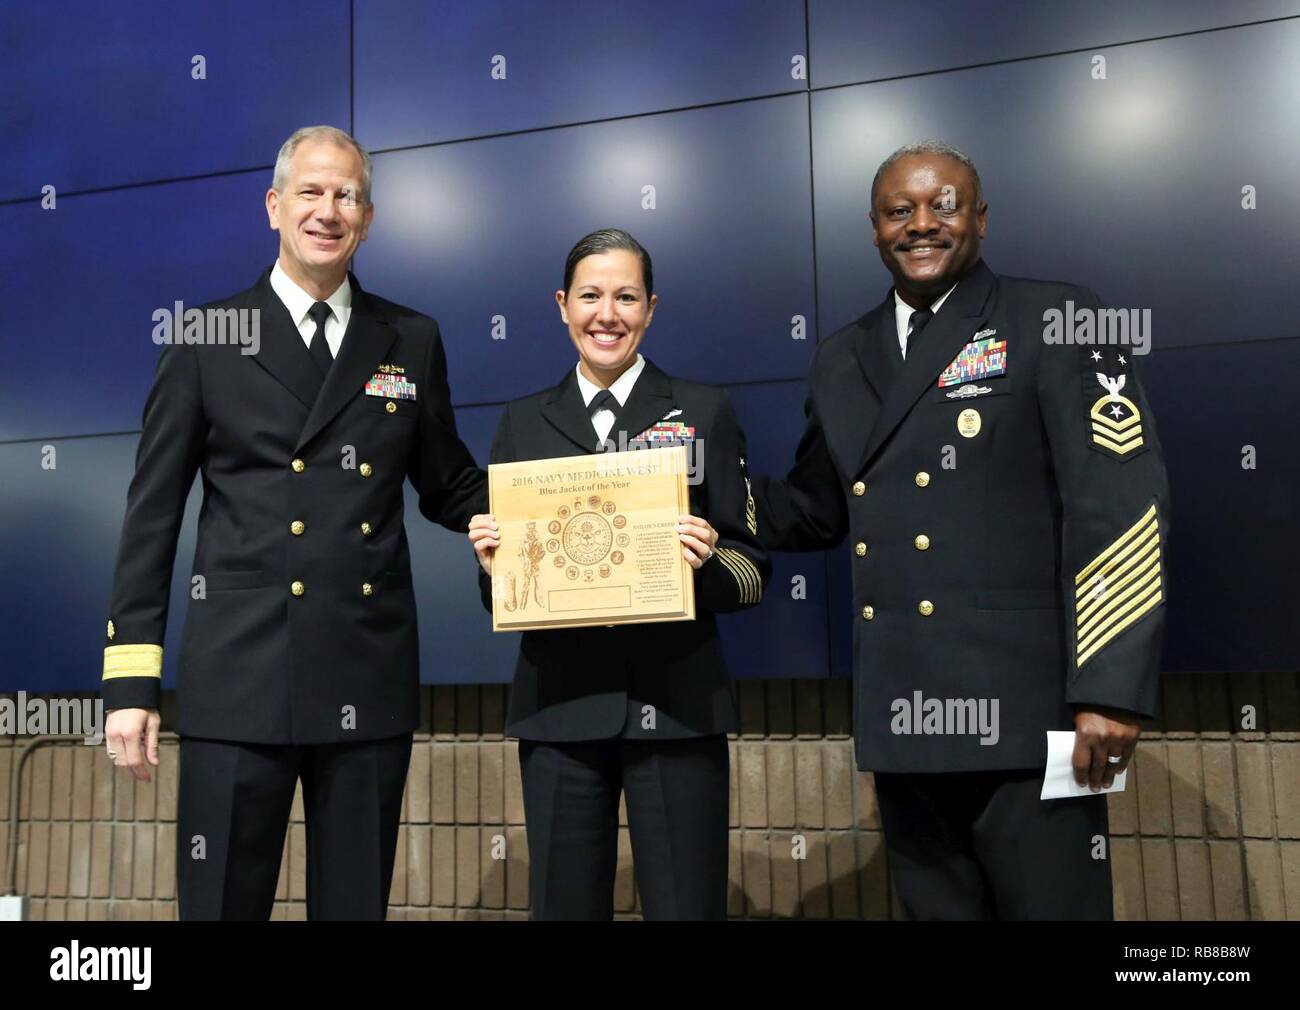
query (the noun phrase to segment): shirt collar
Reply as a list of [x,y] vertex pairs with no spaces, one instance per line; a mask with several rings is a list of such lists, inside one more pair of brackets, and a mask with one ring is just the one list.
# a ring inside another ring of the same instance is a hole
[[[910,317],[916,310],[901,299],[895,287],[894,293],[896,320],[900,333],[906,333]],[[941,306],[957,286],[955,282],[939,299],[930,305],[930,311],[936,314]]]
[[[270,276],[271,286],[289,312],[295,326],[301,326],[311,307],[317,300],[288,276],[277,259]],[[346,274],[339,287],[325,300],[330,307],[333,314],[340,322],[344,319],[346,310],[350,310],[352,299],[352,291]]]
[[[636,362],[623,373],[608,389],[621,406],[626,405],[629,396],[639,376],[644,369],[645,359],[638,353]],[[585,405],[589,406],[592,400],[600,390],[600,387],[593,383],[584,376],[579,367],[574,368],[578,383]]]

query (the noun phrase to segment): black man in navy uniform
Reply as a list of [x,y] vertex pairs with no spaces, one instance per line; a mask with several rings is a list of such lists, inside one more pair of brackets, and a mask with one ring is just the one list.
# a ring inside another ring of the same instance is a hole
[[[895,283],[885,302],[818,345],[810,371],[806,427],[787,478],[755,478],[762,538],[769,550],[819,550],[846,545],[852,566],[854,734],[858,766],[874,772],[893,879],[905,914],[922,919],[1107,919],[1113,914],[1104,789],[1130,761],[1143,718],[1154,713],[1164,611],[1169,498],[1159,442],[1128,346],[1064,341],[1050,324],[1064,313],[1100,313],[1098,297],[1081,286],[997,276],[979,257],[988,215],[976,169],[964,154],[944,144],[929,142],[902,148],[881,164],[870,193],[873,240]],[[1040,801],[1049,730],[1076,731],[1072,767],[1087,796]]]
[[370,158],[349,135],[330,126],[298,130],[281,148],[266,203],[270,225],[280,236],[279,257],[251,289],[213,306],[260,313],[260,346],[174,342],[163,350],[148,400],[121,537],[107,627],[102,693],[109,715],[106,734],[109,757],[143,781],[157,763],[162,648],[177,536],[194,476],[201,473],[203,494],[193,571],[194,585],[181,646],[177,693],[180,746],[177,846],[178,899],[182,919],[265,919],[270,916],[294,790],[302,780],[307,840],[307,913],[311,919],[382,919],[386,913],[404,785],[418,712],[418,641],[410,562],[403,520],[403,484],[410,479],[426,518],[461,532],[486,503],[485,479],[457,434],[450,403],[444,348],[434,320],[363,291],[348,267],[373,218]]

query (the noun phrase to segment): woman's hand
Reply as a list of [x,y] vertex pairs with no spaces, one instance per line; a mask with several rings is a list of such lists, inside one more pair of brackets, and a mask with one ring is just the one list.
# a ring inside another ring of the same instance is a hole
[[678,533],[683,546],[683,555],[693,569],[699,570],[713,555],[719,538],[716,531],[704,518],[688,515],[679,516]]
[[495,550],[499,545],[499,533],[496,521],[492,514],[474,515],[470,521],[468,535],[481,567],[490,576],[492,572],[492,562]]

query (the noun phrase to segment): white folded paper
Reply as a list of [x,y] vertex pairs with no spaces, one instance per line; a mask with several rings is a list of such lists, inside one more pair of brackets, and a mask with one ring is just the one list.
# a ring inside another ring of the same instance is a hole
[[1072,760],[1076,734],[1072,731],[1047,731],[1048,751],[1045,776],[1039,799],[1044,800],[1124,791],[1127,777],[1127,768],[1115,776],[1113,783],[1109,788],[1103,788],[1094,794],[1087,784],[1080,786],[1075,781]]

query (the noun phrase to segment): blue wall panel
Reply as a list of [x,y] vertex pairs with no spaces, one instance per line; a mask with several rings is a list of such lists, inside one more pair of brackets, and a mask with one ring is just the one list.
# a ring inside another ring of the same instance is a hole
[[[804,81],[791,78],[791,57],[804,52],[805,29],[803,0],[659,0],[653,3],[616,3],[569,0],[522,4],[516,0],[481,0],[475,3],[412,3],[401,0],[356,0],[355,103],[357,137],[367,146],[380,149],[634,114],[803,89]],[[504,57],[504,79],[493,78],[494,57]]]
[[152,342],[153,312],[179,300],[189,307],[245,289],[276,259],[279,237],[269,229],[263,199],[271,172],[260,171],[61,199],[53,211],[28,202],[0,207],[0,229],[23,240],[0,243],[0,440],[137,430],[161,346]]
[[[976,158],[991,207],[986,257],[998,272],[1079,281],[1116,306],[1152,309],[1155,351],[1142,365],[1168,459],[1173,501],[1167,670],[1294,670],[1300,663],[1289,578],[1300,562],[1300,463],[1288,411],[1300,365],[1299,219],[1292,176],[1300,158],[1300,90],[1294,86],[1300,19],[1212,32],[1226,25],[1300,13],[1300,0],[982,4],[929,0],[898,6],[822,0],[803,1],[409,4],[392,0],[234,0],[224,5],[58,1],[6,7],[0,17],[0,97],[7,131],[0,162],[0,500],[0,610],[8,643],[0,689],[90,689],[97,684],[109,587],[143,404],[157,356],[151,313],[178,300],[193,305],[247,288],[277,254],[262,205],[277,147],[297,125],[349,122],[376,155],[376,223],[355,267],[366,288],[434,315],[442,324],[463,437],[483,463],[502,402],[559,380],[573,354],[552,299],[568,247],[588,229],[615,224],[633,231],[653,252],[661,304],[643,350],[670,372],[727,386],[748,437],[751,472],[784,474],[803,426],[804,380],[812,343],[878,303],[891,283],[871,244],[866,195],[877,163],[896,146],[929,135],[951,140]],[[765,605],[719,622],[735,678],[845,675],[854,613],[846,550],[780,556]],[[422,674],[426,682],[508,682],[518,639],[491,633],[466,538],[426,523],[407,489],[408,527],[420,614]],[[199,493],[192,494],[178,549],[165,668],[171,685],[187,597]],[[790,58],[811,48],[813,95],[790,75]],[[61,191],[56,211],[35,202],[47,182]],[[207,81],[189,78],[193,54],[207,56]],[[45,442],[58,447],[58,469],[40,468]],[[1255,186],[1259,210],[1242,210],[1242,186]],[[1107,80],[1093,80],[1091,56],[1106,55]],[[506,80],[490,77],[495,54],[507,57]],[[791,339],[793,316],[806,318],[806,340]],[[492,340],[493,316],[505,317],[506,340]],[[1245,445],[1256,448],[1256,468],[1240,466]],[[655,186],[656,209],[643,208],[643,186]],[[794,577],[806,578],[806,600],[791,595]]]
[[[1107,81],[1091,80],[1087,53],[815,93],[812,113],[821,334],[827,335],[881,300],[891,282],[870,239],[869,186],[878,165],[894,148],[927,137],[942,138],[967,152],[979,169],[990,209],[985,254],[995,272],[1085,283],[1113,306],[1152,309],[1154,347],[1294,335],[1300,314],[1300,285],[1277,283],[1300,270],[1300,212],[1294,199],[1294,167],[1300,164],[1300,130],[1280,126],[1300,122],[1300,93],[1293,68],[1300,48],[1300,21],[1153,42],[1110,51]],[[1241,189],[1256,186],[1259,210],[1243,210]]]
[[[575,240],[597,227],[616,226],[630,230],[652,253],[659,307],[645,341],[646,353],[669,372],[716,384],[802,376],[810,354],[814,313],[806,97],[791,97],[381,155],[375,159],[375,226],[358,256],[358,275],[386,296],[437,317],[447,338],[454,400],[459,403],[498,402],[557,382],[573,352],[552,297],[562,281],[564,257]],[[808,339],[791,339],[791,318],[806,316]],[[655,186],[656,210],[642,209],[642,188]],[[506,339],[492,340],[493,316],[506,319]]]
[[[0,98],[6,135],[0,149],[0,200],[37,197],[47,183],[62,191],[80,190],[273,164],[280,144],[298,126],[324,122],[349,128],[348,0],[223,0],[222,4],[149,0],[47,0],[41,3],[6,2],[0,17]],[[193,56],[206,58],[206,80],[191,79]]]
[[913,0],[905,5],[866,3],[861,0],[808,0],[812,85],[817,88],[1092,47],[1104,47],[1181,32],[1192,32],[1300,13],[1300,3],[1295,0],[1106,0],[1006,0],[974,4],[968,0]]
[[[1249,670],[1295,671],[1300,665],[1300,640],[1295,633],[1296,572],[1300,570],[1300,450],[1293,420],[1296,376],[1300,374],[1300,338],[1160,351],[1149,358],[1142,373],[1163,445],[1170,478],[1172,527],[1168,561],[1169,605],[1164,668],[1173,671]],[[1254,449],[1254,468],[1243,467],[1247,445]]]
[[[826,615],[828,599],[824,553],[774,554],[774,572],[761,606],[719,619],[732,678],[739,679],[766,677],[826,677],[829,667]],[[784,474],[791,465],[802,428],[802,408],[806,393],[804,381],[734,386],[728,392],[747,440],[747,465],[751,474]],[[803,598],[794,594],[796,576],[802,577]],[[761,510],[757,521],[763,523]]]
[[[95,690],[99,682],[114,563],[138,438],[134,434],[0,445],[0,466],[7,477],[0,485],[0,515],[4,515],[5,535],[0,538],[0,605],[7,645],[0,668],[0,690]],[[179,541],[171,595],[171,617],[164,649],[171,687],[188,589],[200,492],[192,491]],[[43,446],[54,446],[55,469],[42,469]]]
[[[8,534],[0,539],[0,605],[8,645],[0,671],[0,690],[92,690],[98,685],[114,563],[139,436],[125,435],[0,444],[0,511]],[[428,682],[501,682],[512,676],[517,637],[491,634],[490,617],[480,603],[475,561],[467,538],[430,523],[418,512],[418,495],[406,484],[406,525],[420,618],[421,676]],[[172,688],[188,597],[202,489],[196,478],[179,536],[164,657],[165,686]],[[500,410],[494,406],[458,411],[458,428],[476,458],[485,461]],[[42,469],[42,447],[48,443],[56,449],[56,469]]]

